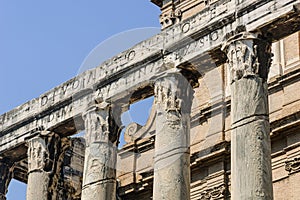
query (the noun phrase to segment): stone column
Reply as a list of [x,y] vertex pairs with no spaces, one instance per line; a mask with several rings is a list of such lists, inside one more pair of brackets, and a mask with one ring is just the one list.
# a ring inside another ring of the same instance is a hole
[[28,140],[28,171],[27,194],[27,200],[43,200],[56,199],[56,188],[59,177],[60,167],[60,163],[58,162],[60,155],[60,140],[58,136],[54,134],[48,135],[48,132],[42,132],[37,136]]
[[119,135],[120,113],[118,112],[105,102],[104,102],[90,106],[83,116],[85,123],[85,134],[86,144],[85,159],[83,179],[82,200],[116,200],[116,171],[117,149],[117,143]]
[[12,178],[13,170],[13,164],[8,161],[5,160],[0,157],[0,200],[6,200],[6,196],[8,189],[9,184]]
[[263,200],[269,200],[273,199],[272,182],[271,154],[270,139],[269,113],[268,106],[268,93],[267,78],[272,56],[270,43],[257,34],[243,32],[230,38],[224,46],[224,49],[227,54],[231,78],[231,114],[232,118],[231,143],[231,192],[233,200],[244,200],[248,199]]
[[154,172],[154,184],[153,199],[156,200],[190,200],[190,143],[190,112],[193,95],[193,90],[188,81],[179,72],[175,72],[166,75],[156,81],[154,93],[155,93],[155,102],[157,110],[156,117],[156,128],[155,149]]

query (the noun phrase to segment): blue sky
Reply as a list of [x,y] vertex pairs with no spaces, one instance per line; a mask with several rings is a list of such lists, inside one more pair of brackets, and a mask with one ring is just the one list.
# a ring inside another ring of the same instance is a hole
[[[86,1],[80,0],[54,0],[50,1],[32,0],[21,1],[11,0],[0,0],[0,65],[1,69],[0,78],[0,112],[1,114],[33,98],[37,97],[48,90],[60,84],[77,75],[83,62],[92,50],[108,38],[112,36],[130,30],[138,28],[153,27],[159,27],[159,17],[160,9],[148,0],[112,0],[108,1],[90,0]],[[25,186],[13,180],[9,188],[8,200],[21,200],[25,199]],[[119,50],[114,45],[106,45],[106,48],[110,49]],[[137,105],[137,110],[144,106]],[[152,34],[151,30],[148,34]],[[131,117],[135,120],[135,116]]]

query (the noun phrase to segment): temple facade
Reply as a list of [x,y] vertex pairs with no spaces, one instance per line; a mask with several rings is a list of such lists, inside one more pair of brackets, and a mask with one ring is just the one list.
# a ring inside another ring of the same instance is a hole
[[[0,116],[0,200],[5,200],[8,187],[12,177],[27,184],[27,200],[92,200],[132,200],[136,199],[173,200],[204,200],[223,199],[244,200],[248,199],[263,200],[299,200],[300,190],[298,184],[300,178],[300,54],[300,0],[150,0],[162,10],[159,20],[162,27],[162,32],[146,40],[106,61],[96,68],[89,70],[30,101]],[[126,127],[122,127],[121,114],[129,110],[130,105],[146,98],[153,98],[154,102],[146,124],[131,123]],[[70,137],[82,131],[86,132],[84,138]],[[122,148],[118,148],[121,139],[126,143]]]

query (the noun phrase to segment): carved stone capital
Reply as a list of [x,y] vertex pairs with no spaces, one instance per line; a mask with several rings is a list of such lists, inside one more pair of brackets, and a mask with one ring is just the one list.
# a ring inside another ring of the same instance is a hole
[[161,78],[157,80],[156,81],[154,91],[155,102],[158,111],[164,111],[167,113],[177,112],[179,116],[183,112],[190,112],[190,108],[193,96],[193,90],[187,79],[181,74],[177,72],[172,74],[167,74]]
[[291,160],[285,162],[285,170],[289,172],[290,173],[291,173],[295,172],[300,171],[300,158],[293,158],[295,159]]
[[39,171],[50,172],[53,170],[55,163],[55,157],[58,150],[58,145],[57,145],[60,140],[59,136],[55,134],[46,135],[44,134],[39,134],[39,135],[35,137],[30,139],[27,141],[28,147],[28,173]]
[[118,139],[118,138],[120,130],[121,119],[120,121],[121,116],[121,112],[117,111],[112,105],[104,101],[100,103],[96,103],[89,107],[85,113],[83,114],[83,118],[85,122],[85,137],[87,146],[92,143],[102,142],[107,143],[112,142],[110,143],[115,143]]
[[232,37],[225,43],[223,47],[223,51],[227,54],[229,69],[230,67],[231,83],[239,80],[243,78],[259,77],[266,81],[268,76],[270,65],[271,67],[271,59],[273,54],[271,52],[271,43],[257,34],[250,33],[246,32],[242,32]]
[[5,200],[6,198],[5,196],[8,190],[8,187],[10,182],[12,178],[13,170],[14,166],[13,163],[8,162],[3,159],[0,158],[0,200]]
[[45,168],[49,158],[49,153],[47,148],[46,143],[44,139],[40,137],[36,137],[31,139],[28,141],[28,173],[30,173],[33,171],[43,171]]

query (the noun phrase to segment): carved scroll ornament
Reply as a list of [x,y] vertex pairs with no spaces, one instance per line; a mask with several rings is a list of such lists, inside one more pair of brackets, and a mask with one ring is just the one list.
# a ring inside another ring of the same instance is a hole
[[209,189],[205,191],[202,193],[201,194],[199,200],[213,200],[218,199],[224,196],[226,189],[224,185],[220,185],[222,186],[215,187],[211,189]]
[[298,171],[300,171],[300,158],[295,158],[292,160],[286,161],[285,166],[285,170],[289,172],[290,173]]

